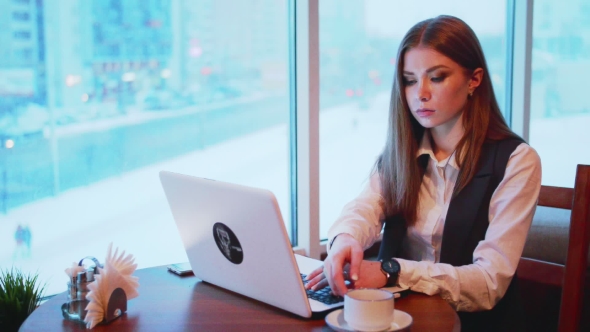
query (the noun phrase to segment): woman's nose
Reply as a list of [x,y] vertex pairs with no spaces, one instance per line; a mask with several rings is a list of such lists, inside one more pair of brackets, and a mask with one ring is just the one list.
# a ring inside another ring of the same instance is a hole
[[423,82],[424,83],[420,83],[418,90],[418,99],[422,102],[424,102],[430,100],[431,96],[430,90],[428,86],[428,84]]

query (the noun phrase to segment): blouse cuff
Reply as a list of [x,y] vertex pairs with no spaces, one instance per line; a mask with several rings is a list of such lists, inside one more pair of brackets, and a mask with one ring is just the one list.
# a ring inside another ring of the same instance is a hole
[[397,258],[396,259],[400,265],[400,271],[398,279],[398,283],[401,288],[409,288],[412,286],[411,279],[411,275],[413,275],[415,268],[414,264],[412,263],[416,263],[418,262]]

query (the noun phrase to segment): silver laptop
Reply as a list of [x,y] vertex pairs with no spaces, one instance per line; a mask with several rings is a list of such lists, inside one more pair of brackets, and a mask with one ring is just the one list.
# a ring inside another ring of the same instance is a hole
[[321,261],[294,254],[285,227],[277,201],[273,193],[267,190],[249,187],[169,172],[161,170],[160,179],[164,190],[191,266],[196,277],[204,281],[266,303],[309,319],[315,313],[324,313],[342,306],[344,302],[326,304],[308,297],[300,274],[307,274],[317,267],[323,265]]

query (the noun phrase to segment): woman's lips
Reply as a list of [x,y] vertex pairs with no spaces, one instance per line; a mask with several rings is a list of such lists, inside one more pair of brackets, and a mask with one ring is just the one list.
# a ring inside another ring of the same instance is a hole
[[418,109],[416,112],[419,117],[428,117],[432,116],[435,112],[434,110],[428,109]]

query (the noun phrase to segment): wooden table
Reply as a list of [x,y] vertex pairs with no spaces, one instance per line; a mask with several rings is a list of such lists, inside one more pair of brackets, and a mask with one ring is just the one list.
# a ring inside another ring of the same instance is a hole
[[[310,320],[301,318],[295,315],[207,283],[201,282],[194,276],[180,277],[168,272],[165,266],[137,270],[134,275],[139,277],[139,297],[128,301],[128,312],[109,324],[96,326],[93,331],[272,331],[330,331],[323,318]],[[428,296],[414,293],[405,298],[396,300],[395,307],[412,315],[414,322],[411,331],[460,331],[460,323],[457,314],[447,303],[438,296]],[[61,305],[66,302],[66,292],[55,296],[35,310],[22,325],[20,331],[84,331],[84,325],[72,321],[64,320],[61,311]]]

